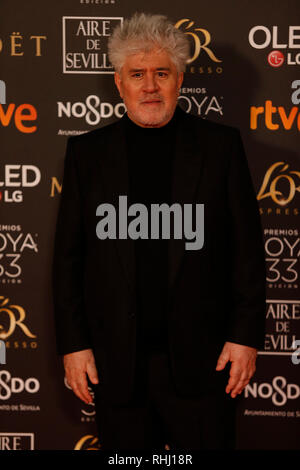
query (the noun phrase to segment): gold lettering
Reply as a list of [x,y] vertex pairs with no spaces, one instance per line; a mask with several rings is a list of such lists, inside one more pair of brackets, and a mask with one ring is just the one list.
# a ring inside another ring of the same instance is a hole
[[[278,175],[278,176],[274,178],[274,179],[270,185],[270,193],[273,200],[278,204],[283,206],[289,203],[293,198],[295,194],[295,184],[293,179],[288,175]],[[278,195],[282,196],[282,192],[276,190],[276,185],[277,181],[281,178],[285,178],[289,181],[290,185],[290,190],[289,195],[285,200],[283,196],[280,199],[276,197]]]
[[51,188],[50,197],[54,197],[55,193],[55,188],[58,193],[61,193],[62,188],[62,184],[59,184],[56,177],[52,177],[51,180]]
[[24,53],[22,52],[17,52],[16,49],[21,47],[22,46],[21,42],[17,42],[17,39],[21,39],[22,41],[22,36],[18,33],[14,33],[10,36],[11,40],[11,56],[23,56]]
[[48,38],[45,36],[30,36],[30,40],[33,39],[37,40],[36,41],[36,51],[35,56],[41,56],[41,39],[45,40]]
[[[270,196],[270,193],[264,194],[262,193],[264,193],[266,189],[272,173],[273,173],[274,169],[281,165],[284,165],[284,162],[276,162],[278,163],[274,163],[267,171],[264,177],[264,179],[261,187],[257,196],[257,200],[261,200],[262,199]],[[287,165],[282,169],[285,169],[289,166]]]
[[190,21],[189,19],[183,19],[178,21],[175,25],[176,29],[180,29],[180,27],[186,23],[189,23],[185,27],[185,34],[190,36],[193,38],[194,46],[194,52],[191,58],[186,63],[191,63],[199,57],[202,48],[214,62],[222,62],[222,60],[218,59],[210,48],[206,47],[211,43],[211,37],[210,33],[206,30],[202,28],[195,28],[194,31],[202,33],[204,37],[204,41],[203,43],[200,41],[199,34],[194,32],[188,31],[194,24],[194,21]]
[[[277,204],[283,206],[287,205],[290,201],[294,198],[296,191],[300,192],[300,186],[296,187],[295,181],[290,175],[286,174],[279,174],[272,180],[270,184],[270,189],[267,193],[267,187],[270,181],[272,174],[276,168],[277,168],[283,164],[283,168],[279,171],[282,172],[288,169],[289,165],[282,162],[276,162],[268,169],[263,180],[263,182],[257,196],[257,200],[260,200],[269,197]],[[282,178],[286,179],[289,183],[289,192],[288,196],[284,199],[282,192],[276,189],[277,182]],[[290,174],[296,174],[300,179],[300,172],[296,171],[290,171]]]
[[[87,436],[83,436],[77,443],[74,448],[74,450],[82,450],[83,446],[84,448],[84,450],[99,450],[99,443],[98,438],[93,436],[94,435],[85,435]],[[88,446],[89,447],[84,447],[85,445],[86,443]],[[87,441],[90,441],[88,445],[87,442]]]
[[[33,335],[28,328],[23,322],[25,318],[25,310],[21,307],[17,305],[9,305],[7,309],[5,306],[9,301],[8,297],[6,300],[3,296],[0,296],[0,299],[4,299],[1,305],[5,308],[0,308],[0,312],[5,312],[8,316],[10,321],[8,330],[6,332],[0,323],[0,330],[4,330],[0,334],[0,339],[5,339],[9,337],[14,331],[17,325],[19,326],[26,336],[32,338],[36,338],[36,335]],[[19,319],[17,319],[12,309],[16,309],[19,313]]]
[[20,316],[18,320],[15,321],[15,325],[18,325],[27,336],[31,338],[36,338],[36,335],[33,335],[26,326],[22,323],[25,318],[25,310],[21,307],[17,305],[10,305],[11,308],[15,308],[19,312]]
[[14,315],[13,314],[10,310],[5,308],[1,308],[0,311],[1,312],[5,312],[8,314],[10,321],[9,325],[10,325],[7,331],[5,331],[4,327],[0,324],[0,330],[4,330],[3,332],[0,332],[0,339],[5,339],[10,336],[13,332],[15,328],[15,324],[16,324]]

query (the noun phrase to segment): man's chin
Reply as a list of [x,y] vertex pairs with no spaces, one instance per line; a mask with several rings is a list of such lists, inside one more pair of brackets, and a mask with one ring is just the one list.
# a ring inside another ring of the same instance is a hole
[[135,116],[129,116],[134,122],[141,126],[146,127],[160,127],[164,125],[170,120],[172,116],[168,114],[159,112],[160,113],[156,112],[148,113],[150,112],[146,112]]

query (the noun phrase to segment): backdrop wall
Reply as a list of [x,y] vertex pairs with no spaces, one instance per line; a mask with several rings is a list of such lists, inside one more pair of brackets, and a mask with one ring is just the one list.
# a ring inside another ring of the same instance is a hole
[[165,14],[190,37],[193,56],[188,66],[179,102],[183,109],[196,115],[240,128],[259,202],[264,231],[267,268],[268,301],[266,311],[266,338],[264,350],[259,352],[256,374],[244,392],[238,415],[238,445],[240,449],[299,449],[300,413],[300,341],[297,352],[292,343],[300,337],[299,236],[300,171],[299,167],[300,93],[300,50],[299,1],[284,2],[269,0],[200,2],[193,0],[163,2],[156,0],[150,2],[111,0],[26,0],[2,0],[0,4],[0,119],[1,141],[0,182],[0,338],[3,342],[0,349],[0,449],[91,449],[101,447],[101,437],[96,434],[94,406],[81,403],[65,383],[61,360],[56,356],[51,291],[51,269],[55,224],[61,189],[63,165],[67,137],[108,124],[121,117],[125,110],[113,82],[113,71],[107,56],[107,41],[114,26],[137,11]]

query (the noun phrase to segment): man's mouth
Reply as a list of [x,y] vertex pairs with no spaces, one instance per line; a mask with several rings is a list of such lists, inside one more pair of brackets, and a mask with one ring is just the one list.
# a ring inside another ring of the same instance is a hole
[[156,105],[162,103],[162,101],[160,100],[145,100],[147,101],[142,101],[141,104],[152,105]]

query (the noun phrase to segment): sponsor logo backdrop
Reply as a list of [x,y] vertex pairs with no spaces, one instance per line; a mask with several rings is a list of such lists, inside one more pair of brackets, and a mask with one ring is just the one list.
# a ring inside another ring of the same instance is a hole
[[0,336],[1,344],[0,381],[0,450],[44,449],[87,450],[101,449],[101,436],[97,436],[94,405],[85,405],[76,398],[65,381],[61,359],[56,356],[50,279],[54,231],[62,180],[63,163],[67,138],[109,124],[123,115],[126,110],[113,83],[113,70],[107,56],[107,42],[113,28],[136,11],[166,14],[190,39],[192,53],[178,103],[185,111],[204,118],[240,127],[259,203],[264,232],[267,272],[268,301],[266,307],[266,336],[264,350],[259,352],[256,374],[240,399],[237,420],[239,449],[299,449],[300,413],[300,344],[294,344],[300,337],[299,242],[300,172],[299,157],[300,103],[300,44],[299,5],[297,0],[290,0],[287,6],[278,0],[254,1],[250,4],[231,0],[212,4],[193,0],[166,2],[155,0],[150,2],[111,0],[64,0],[57,2],[30,0],[2,0],[0,10],[0,123],[2,155],[0,166]]

